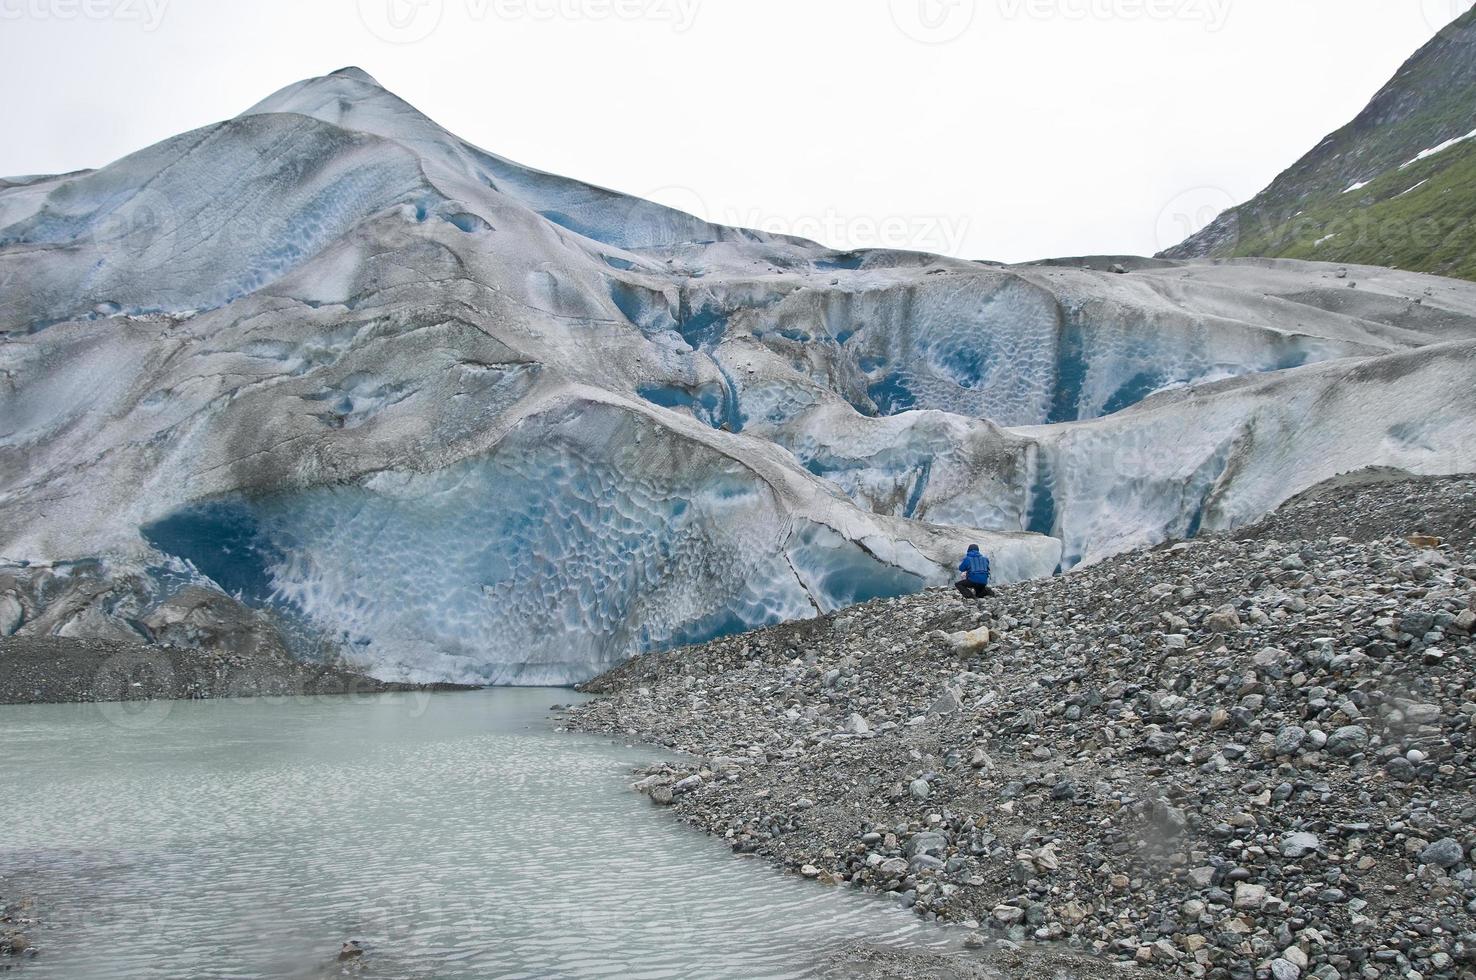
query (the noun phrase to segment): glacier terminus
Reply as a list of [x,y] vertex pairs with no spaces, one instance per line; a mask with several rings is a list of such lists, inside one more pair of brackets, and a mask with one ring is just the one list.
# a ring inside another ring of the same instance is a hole
[[799,239],[728,227],[514,163],[459,140],[355,68],[294,84],[232,119],[172,138],[95,171],[0,180],[0,593],[10,589],[0,629],[145,639],[147,613],[189,589],[207,589],[266,618],[302,653],[332,647],[372,674],[390,680],[561,685],[586,679],[631,655],[945,584],[968,543],[983,545],[1001,582],[1041,577],[1164,541],[1241,526],[1328,477],[1373,464],[1431,476],[1476,470],[1476,284],[1413,273],[1282,260],[1065,259],[1010,266],[889,250],[839,252]]

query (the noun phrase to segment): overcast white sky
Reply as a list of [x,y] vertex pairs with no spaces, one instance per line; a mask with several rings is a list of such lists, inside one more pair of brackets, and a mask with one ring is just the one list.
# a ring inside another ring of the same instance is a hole
[[1246,199],[1361,108],[1407,57],[1473,0],[250,0],[0,0],[1,174],[42,173],[94,167],[170,135],[228,117],[292,81],[355,63],[458,135],[520,162],[668,203],[719,221],[805,235],[838,246],[890,245],[1007,261],[1098,252],[1151,253],[1172,244],[1224,206]]

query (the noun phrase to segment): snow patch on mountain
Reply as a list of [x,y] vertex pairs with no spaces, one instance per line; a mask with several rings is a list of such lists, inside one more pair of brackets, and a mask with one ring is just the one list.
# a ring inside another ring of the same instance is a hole
[[1446,151],[1460,144],[1476,137],[1476,129],[1468,134],[1448,140],[1436,146],[1423,150],[1413,158],[1400,166],[1400,170],[1406,169],[1424,160]]

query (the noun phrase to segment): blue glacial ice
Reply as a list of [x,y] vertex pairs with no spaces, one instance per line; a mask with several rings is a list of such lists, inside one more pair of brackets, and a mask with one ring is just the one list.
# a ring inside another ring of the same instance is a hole
[[382,676],[495,683],[566,683],[610,666],[631,653],[827,612],[855,602],[915,591],[937,578],[896,566],[820,522],[784,513],[772,487],[743,463],[678,439],[637,413],[587,406],[523,424],[488,455],[427,474],[379,474],[357,484],[211,501],[178,510],[143,528],[147,541],[161,551],[188,561],[222,588],[337,639]]

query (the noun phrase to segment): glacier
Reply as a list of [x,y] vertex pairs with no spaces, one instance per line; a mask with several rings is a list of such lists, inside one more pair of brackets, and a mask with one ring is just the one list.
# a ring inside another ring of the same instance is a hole
[[459,140],[355,68],[292,85],[232,119],[167,140],[93,172],[0,180],[0,565],[65,568],[94,561],[124,584],[60,618],[34,609],[13,629],[136,631],[138,595],[165,599],[187,584],[222,591],[275,618],[305,651],[329,644],[384,679],[534,684],[577,682],[629,655],[945,583],[967,543],[985,545],[1003,582],[1047,575],[1138,547],[1250,522],[1317,481],[1369,465],[1433,474],[1476,470],[1476,285],[1392,270],[1275,260],[1177,261],[1095,256],[1009,266],[889,250],[842,252],[799,239],[734,228],[517,164]]

